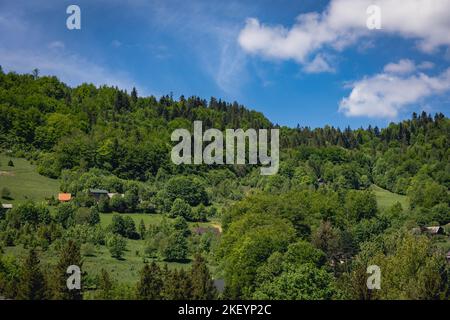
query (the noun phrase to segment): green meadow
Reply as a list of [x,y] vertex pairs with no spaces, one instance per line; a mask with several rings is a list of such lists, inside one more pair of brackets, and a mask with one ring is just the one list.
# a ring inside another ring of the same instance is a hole
[[393,205],[398,202],[401,204],[403,209],[409,209],[409,201],[407,196],[396,194],[372,184],[371,188],[375,195],[377,200],[378,209],[381,211],[387,209]]
[[[43,201],[47,198],[54,196],[56,197],[59,191],[59,180],[48,178],[38,174],[35,166],[25,159],[11,157],[4,154],[0,154],[0,191],[6,187],[11,191],[11,199],[1,199],[1,203],[8,203],[17,204],[22,203],[28,200],[33,200],[38,202]],[[9,159],[13,161],[14,167],[8,166]]]

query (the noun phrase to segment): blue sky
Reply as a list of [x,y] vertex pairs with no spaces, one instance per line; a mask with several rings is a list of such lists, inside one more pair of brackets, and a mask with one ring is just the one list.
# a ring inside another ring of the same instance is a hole
[[[169,0],[29,1],[5,0],[0,3],[0,64],[7,71],[29,72],[36,67],[44,74],[54,74],[71,86],[85,82],[113,85],[129,89],[135,85],[141,95],[160,95],[172,92],[175,97],[197,95],[207,99],[212,96],[242,103],[248,107],[262,112],[274,123],[291,126],[298,125],[315,127],[327,125],[359,127],[370,124],[379,126],[408,117],[414,111],[443,112],[448,116],[450,108],[450,0],[401,0],[353,1],[347,0],[259,1],[173,1]],[[81,30],[67,30],[66,25],[66,9],[71,3],[81,7]],[[382,30],[369,30],[366,25],[368,6],[374,3],[379,5]]]

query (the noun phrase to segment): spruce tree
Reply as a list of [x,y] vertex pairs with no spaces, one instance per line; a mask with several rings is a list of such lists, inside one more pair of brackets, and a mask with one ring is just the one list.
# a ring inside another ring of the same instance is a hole
[[101,299],[109,300],[112,299],[112,290],[114,286],[113,282],[109,274],[106,270],[102,268],[100,273],[99,280],[99,286]]
[[145,239],[146,229],[145,224],[142,218],[139,225],[139,232],[141,239]]
[[67,279],[71,276],[67,272],[68,267],[72,265],[77,265],[81,270],[82,266],[82,262],[80,250],[80,246],[76,244],[73,240],[69,240],[65,246],[61,250],[59,259],[54,271],[52,286],[52,298],[59,300],[82,300],[82,290],[74,289],[69,290],[67,286]]
[[131,92],[131,99],[133,104],[135,104],[136,103],[138,98],[138,94],[136,89],[134,86]]
[[140,279],[137,285],[137,298],[143,300],[157,300],[161,299],[162,295],[161,296],[163,285],[162,275],[160,269],[154,261],[150,265],[146,263],[140,274]]
[[35,249],[30,249],[29,253],[23,264],[22,268],[22,272],[18,289],[17,298],[23,300],[41,300],[45,299],[46,285],[45,277],[41,271],[39,265],[40,261],[38,257],[37,253]]
[[210,300],[216,298],[216,290],[205,260],[200,254],[195,256],[191,271],[192,291],[192,299],[197,300]]

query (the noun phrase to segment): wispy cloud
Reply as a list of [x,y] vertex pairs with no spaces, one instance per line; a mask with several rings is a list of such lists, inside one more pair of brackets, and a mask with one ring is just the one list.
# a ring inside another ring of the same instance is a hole
[[9,13],[2,13],[0,16],[0,27],[2,31],[0,35],[0,62],[4,70],[23,73],[27,73],[36,68],[38,68],[43,75],[56,75],[63,81],[70,85],[75,86],[85,82],[100,85],[111,85],[130,90],[133,86],[140,88],[140,92],[145,95],[149,91],[135,82],[130,75],[125,72],[112,71],[110,68],[94,62],[92,58],[88,59],[77,53],[70,51],[62,40],[55,40],[45,43],[46,33],[36,25],[19,15],[13,15]]

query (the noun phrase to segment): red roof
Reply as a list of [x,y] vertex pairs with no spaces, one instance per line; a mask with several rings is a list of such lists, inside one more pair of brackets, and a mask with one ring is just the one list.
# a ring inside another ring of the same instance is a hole
[[59,193],[58,198],[59,201],[70,201],[71,199],[71,193]]

